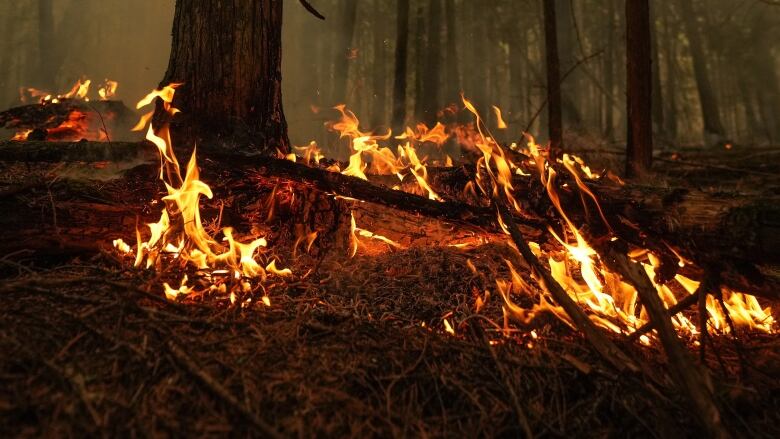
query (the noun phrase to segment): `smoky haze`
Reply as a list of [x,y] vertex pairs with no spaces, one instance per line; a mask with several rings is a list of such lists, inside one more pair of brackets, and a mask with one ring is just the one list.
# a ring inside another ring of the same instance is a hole
[[[777,144],[780,139],[780,46],[780,7],[761,0],[666,0],[653,2],[654,127],[657,145],[705,144],[704,113],[716,118],[725,137],[740,144]],[[546,132],[545,91],[544,37],[540,0],[408,0],[408,38],[403,113],[404,123],[463,117],[445,110],[457,101],[462,89],[494,124],[490,104],[500,107],[510,128],[505,137],[515,139],[527,128],[532,135]],[[119,81],[118,97],[130,106],[161,81],[167,64],[174,7],[174,0],[20,0],[0,2],[0,23],[4,32],[0,47],[0,107],[19,105],[19,87],[32,87],[62,92],[83,76],[99,82],[106,78]],[[321,22],[302,8],[296,0],[285,0],[283,59],[284,106],[292,142],[300,146],[314,139],[326,145],[332,140],[323,124],[336,116],[331,106],[345,102],[360,118],[365,128],[399,126],[392,123],[397,45],[398,0],[310,0],[328,18]],[[624,2],[620,0],[557,0],[559,48],[562,74],[567,74],[562,86],[565,136],[577,142],[595,144],[619,143],[625,140],[625,81]],[[712,107],[703,112],[701,101]]]

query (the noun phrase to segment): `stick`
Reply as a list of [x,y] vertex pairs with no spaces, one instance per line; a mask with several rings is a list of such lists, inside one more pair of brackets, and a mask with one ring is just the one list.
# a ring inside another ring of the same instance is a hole
[[686,394],[693,404],[701,423],[707,430],[710,437],[724,438],[729,437],[722,424],[720,411],[714,400],[711,378],[706,370],[700,369],[692,359],[675,332],[669,314],[663,304],[654,286],[644,270],[639,264],[631,261],[623,254],[606,244],[600,246],[599,253],[606,266],[623,277],[623,280],[635,287],[646,309],[658,332],[662,344],[669,360],[670,366],[681,390]]
[[557,282],[539,261],[533,253],[517,227],[507,208],[500,203],[496,203],[501,218],[509,230],[511,238],[539,281],[541,285],[566,312],[579,330],[583,333],[596,350],[611,364],[617,369],[622,371],[627,369],[636,372],[641,369],[610,340],[594,324],[580,307]]
[[194,376],[214,394],[223,400],[226,404],[239,413],[261,431],[263,435],[267,437],[280,439],[284,437],[272,427],[242,404],[223,386],[210,375],[196,364],[175,342],[169,341],[167,345],[170,352],[177,361],[190,373]]

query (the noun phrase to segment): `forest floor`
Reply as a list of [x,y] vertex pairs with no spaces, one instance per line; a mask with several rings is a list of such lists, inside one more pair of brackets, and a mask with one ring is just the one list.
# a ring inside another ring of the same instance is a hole
[[[157,220],[148,203],[160,192],[151,166],[138,167],[118,179],[79,183],[83,170],[0,163],[0,249],[0,434],[5,437],[76,436],[371,436],[539,436],[695,437],[700,433],[690,408],[673,386],[660,347],[615,342],[657,374],[651,376],[614,372],[597,356],[581,336],[553,317],[536,322],[535,327],[505,332],[499,300],[492,300],[478,313],[474,311],[475,293],[491,287],[493,277],[509,277],[502,258],[511,250],[497,242],[465,250],[449,247],[433,247],[347,256],[336,252],[293,258],[285,236],[271,236],[278,259],[297,274],[291,279],[266,284],[270,307],[257,300],[237,307],[224,297],[210,296],[175,302],[164,300],[160,284],[164,274],[135,270],[107,245],[116,236],[134,243],[135,216],[142,211],[144,220]],[[740,333],[738,338],[716,335],[702,357],[714,376],[725,424],[741,436],[777,438],[780,434],[780,337],[755,333]],[[777,149],[766,149],[724,160],[724,152],[663,154],[656,170],[666,179],[722,187],[757,187],[764,191],[780,191]],[[225,204],[206,208],[205,218],[224,208],[223,225],[253,217],[235,206],[256,206],[250,190],[252,182],[204,172],[204,180],[220,181],[213,189]],[[67,227],[71,237],[89,215],[105,217],[105,226],[84,228],[82,242],[56,240]],[[609,151],[583,151],[590,162],[614,162]],[[454,326],[454,335],[442,329],[445,319]],[[487,276],[472,275],[469,262]],[[71,178],[46,179],[54,172]],[[101,252],[88,245],[103,242]],[[691,352],[701,354],[690,339]]]

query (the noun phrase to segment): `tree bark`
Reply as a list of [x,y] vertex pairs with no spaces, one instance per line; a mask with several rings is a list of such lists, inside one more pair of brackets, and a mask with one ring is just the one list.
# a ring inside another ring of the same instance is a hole
[[626,0],[627,74],[627,110],[628,124],[627,131],[628,135],[626,169],[626,173],[631,176],[640,175],[650,170],[652,163],[652,120],[651,107],[652,93],[650,16],[648,0]]
[[409,27],[409,0],[398,0],[397,7],[396,37],[395,64],[393,92],[393,103],[392,126],[396,131],[403,126],[406,116],[407,67]]
[[558,55],[557,28],[555,0],[543,0],[544,4],[544,22],[547,77],[548,131],[550,146],[554,151],[559,150],[563,147],[562,140],[563,129],[562,125],[560,67]]
[[[288,150],[287,127],[282,107],[281,86],[281,46],[282,0],[236,0],[228,2],[206,2],[194,0],[177,0],[174,20],[172,48],[168,68],[161,85],[172,83],[184,83],[175,93],[174,106],[184,112],[173,117],[172,130],[175,145],[181,142],[217,143],[221,146],[248,145],[266,154]],[[164,116],[159,110],[156,120]]]

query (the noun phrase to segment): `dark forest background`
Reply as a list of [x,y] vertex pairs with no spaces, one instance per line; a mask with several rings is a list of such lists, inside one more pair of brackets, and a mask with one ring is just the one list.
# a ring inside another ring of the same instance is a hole
[[[500,107],[510,127],[507,137],[516,138],[524,129],[545,140],[547,111],[540,111],[546,100],[544,25],[541,0],[310,0],[327,18],[324,22],[313,17],[295,0],[285,0],[283,67],[285,111],[293,144],[302,145],[313,139],[328,142],[324,122],[338,115],[328,107],[344,102],[357,113],[365,127],[384,127],[423,121],[430,123],[463,92],[491,119],[490,104]],[[668,145],[708,145],[714,134],[740,145],[777,144],[780,138],[780,6],[769,0],[657,0],[652,2],[654,126],[656,148]],[[19,88],[28,86],[64,92],[82,75],[99,82],[106,78],[119,81],[118,97],[131,106],[162,79],[169,53],[174,0],[6,0],[0,4],[0,24],[4,33],[0,45],[0,106],[7,108],[19,103]],[[569,142],[593,145],[622,144],[625,140],[625,28],[623,0],[556,0],[565,139]],[[406,47],[403,102],[397,99],[397,56]]]

